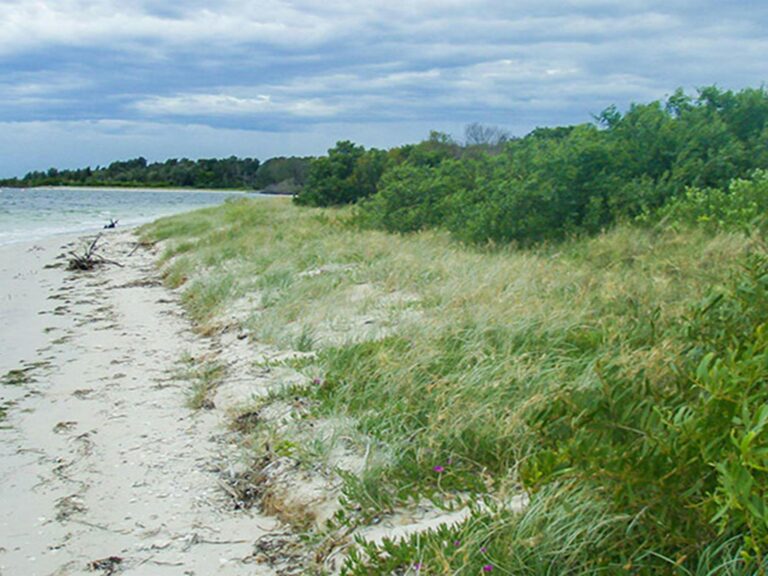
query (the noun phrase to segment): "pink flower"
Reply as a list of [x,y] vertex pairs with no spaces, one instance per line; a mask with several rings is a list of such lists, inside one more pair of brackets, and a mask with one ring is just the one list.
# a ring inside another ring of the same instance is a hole
[[433,471],[437,473],[441,473],[445,471],[445,469],[444,467],[440,465],[437,465],[433,467]]
[[488,564],[483,566],[483,572],[489,572],[493,571],[494,568],[493,565]]
[[455,540],[457,541],[453,541],[455,542],[453,543],[455,547],[459,547],[461,545],[461,541],[459,540]]

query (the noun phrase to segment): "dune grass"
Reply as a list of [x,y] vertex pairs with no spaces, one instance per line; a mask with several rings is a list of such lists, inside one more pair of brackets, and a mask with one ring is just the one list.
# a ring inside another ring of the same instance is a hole
[[[368,518],[410,499],[428,497],[447,505],[463,499],[490,501],[462,525],[383,547],[362,544],[346,565],[349,574],[418,573],[476,574],[486,568],[516,574],[610,573],[753,574],[762,564],[760,531],[745,521],[715,523],[717,478],[713,464],[704,461],[688,431],[701,423],[691,417],[707,399],[690,374],[713,341],[700,339],[707,298],[720,286],[739,285],[749,254],[763,250],[760,238],[711,231],[622,226],[599,236],[525,251],[504,248],[468,249],[435,232],[396,236],[354,227],[350,211],[298,209],[282,201],[249,200],[158,221],[142,231],[150,239],[168,240],[163,257],[168,284],[184,287],[184,304],[203,330],[244,297],[257,303],[240,320],[256,339],[284,348],[316,352],[316,360],[300,362],[309,384],[298,392],[310,398],[315,417],[341,416],[355,420],[360,433],[375,440],[388,457],[359,478],[347,474],[345,492],[350,516]],[[521,515],[507,510],[503,504],[524,489],[532,501]]]
[[214,359],[200,358],[195,358],[185,353],[179,361],[179,368],[175,375],[176,379],[189,382],[190,386],[187,392],[187,406],[195,410],[212,407],[211,395],[220,382],[226,372],[226,366]]

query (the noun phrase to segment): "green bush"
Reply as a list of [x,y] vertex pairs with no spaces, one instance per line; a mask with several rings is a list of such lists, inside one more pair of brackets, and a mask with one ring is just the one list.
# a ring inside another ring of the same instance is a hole
[[[765,209],[760,177],[750,186],[740,181],[757,169],[768,169],[768,94],[764,89],[729,92],[712,87],[700,90],[696,100],[678,91],[664,103],[633,104],[624,116],[611,107],[596,118],[600,126],[589,124],[556,129],[536,129],[524,138],[506,142],[489,153],[475,147],[460,148],[443,135],[435,135],[421,144],[389,151],[392,162],[373,197],[358,211],[361,221],[390,231],[409,232],[434,227],[450,230],[456,238],[473,243],[516,243],[525,245],[577,235],[596,234],[622,220],[663,215],[665,203],[680,220],[709,218],[726,223],[745,222]],[[731,192],[717,192],[726,189],[734,181]]]
[[762,221],[768,212],[768,171],[758,170],[749,179],[735,179],[726,190],[714,188],[687,188],[684,194],[674,198],[660,210],[658,216],[675,225],[703,225],[715,228],[749,231]]
[[[637,373],[636,368],[607,357],[595,365],[595,379],[590,385],[569,386],[557,392],[541,410],[532,412],[529,423],[540,435],[542,449],[526,461],[522,469],[522,479],[534,491],[553,482],[578,480],[581,485],[590,485],[619,511],[631,515],[634,529],[627,537],[627,548],[653,545],[659,553],[680,558],[697,555],[703,543],[736,535],[744,540],[743,560],[760,564],[768,545],[768,332],[768,256],[761,254],[750,257],[745,269],[727,288],[712,295],[694,310],[678,336],[688,351],[679,357],[672,353],[661,370]],[[647,346],[654,337],[653,331],[646,331]]]
[[294,199],[297,204],[311,206],[333,206],[353,203],[376,192],[377,184],[387,164],[387,153],[373,149],[366,152],[364,148],[349,141],[339,141],[336,146],[328,151],[328,156],[314,159],[310,165],[304,187]]
[[447,160],[435,167],[406,163],[395,167],[386,173],[380,183],[378,193],[362,205],[362,221],[367,225],[384,229],[388,231],[402,233],[437,227],[448,218],[448,214],[452,212],[449,199],[474,186],[474,171],[472,165],[454,160]]

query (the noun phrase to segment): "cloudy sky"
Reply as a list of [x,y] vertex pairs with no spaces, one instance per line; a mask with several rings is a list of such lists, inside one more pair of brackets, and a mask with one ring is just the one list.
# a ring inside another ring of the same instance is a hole
[[538,126],[586,122],[611,103],[620,106],[663,98],[680,86],[689,91],[713,84],[730,89],[761,86],[768,78],[768,3],[764,0],[567,0],[97,0],[0,0],[0,176],[20,175],[33,168],[94,166],[141,155],[153,161],[174,157],[270,156],[323,153],[339,139],[350,139],[368,146],[386,147],[424,139],[432,128],[462,137],[465,124],[478,122],[500,126],[519,136]]

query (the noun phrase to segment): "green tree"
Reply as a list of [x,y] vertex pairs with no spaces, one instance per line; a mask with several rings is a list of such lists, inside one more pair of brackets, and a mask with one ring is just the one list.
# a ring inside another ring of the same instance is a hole
[[328,149],[328,156],[314,159],[310,166],[305,187],[295,198],[296,203],[303,205],[320,206],[333,206],[353,203],[376,192],[376,188],[387,162],[387,153],[376,150],[365,151],[364,147],[356,145],[349,141],[339,141],[334,148]]

